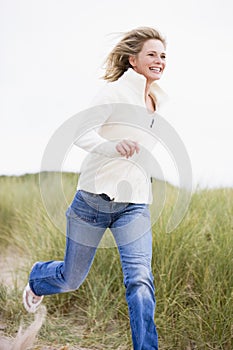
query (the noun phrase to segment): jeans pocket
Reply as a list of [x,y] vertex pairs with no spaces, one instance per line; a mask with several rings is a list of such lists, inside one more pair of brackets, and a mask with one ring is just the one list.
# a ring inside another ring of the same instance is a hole
[[78,219],[91,223],[96,223],[98,219],[98,214],[99,210],[98,205],[97,203],[88,198],[84,198],[84,196],[78,191],[75,196],[73,201],[68,209],[66,214],[68,218],[74,219]]
[[147,218],[150,219],[151,217],[149,209],[144,209],[146,210],[142,211],[142,215]]

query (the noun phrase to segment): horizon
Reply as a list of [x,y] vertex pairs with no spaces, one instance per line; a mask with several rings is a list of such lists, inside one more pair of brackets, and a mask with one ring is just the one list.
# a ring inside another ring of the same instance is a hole
[[[162,78],[158,83],[171,99],[162,115],[178,133],[186,148],[192,165],[194,186],[209,187],[233,187],[233,168],[231,160],[233,120],[233,111],[231,91],[231,82],[233,78],[233,44],[232,40],[233,24],[231,17],[233,3],[229,0],[224,0],[224,7],[221,0],[188,2],[184,0],[178,0],[174,3],[168,0],[161,2],[151,0],[135,5],[133,0],[119,0],[117,4],[103,0],[99,3],[90,0],[80,5],[73,1],[54,1],[37,3],[27,0],[0,3],[0,23],[2,30],[0,34],[0,46],[2,54],[0,58],[1,73],[0,88],[2,98],[0,102],[1,121],[0,138],[1,159],[0,174],[17,176],[24,173],[40,173],[42,159],[47,145],[56,130],[72,116],[88,108],[91,100],[104,83],[100,78],[103,74],[103,65],[104,59],[118,40],[120,33],[144,25],[158,28],[167,39],[167,66]],[[166,149],[161,147],[157,156],[166,179],[171,182],[177,182],[176,165]],[[62,171],[77,172],[86,153],[72,147],[64,160]],[[133,9],[129,20],[128,14],[133,5]],[[121,2],[125,12],[121,11]]]

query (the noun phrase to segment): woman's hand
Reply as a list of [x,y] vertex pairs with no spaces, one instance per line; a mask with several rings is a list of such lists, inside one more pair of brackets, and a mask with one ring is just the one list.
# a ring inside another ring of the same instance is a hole
[[130,140],[123,140],[116,144],[116,150],[122,155],[120,156],[124,156],[127,158],[132,157],[135,152],[138,153],[139,153],[140,149],[138,143],[134,141]]

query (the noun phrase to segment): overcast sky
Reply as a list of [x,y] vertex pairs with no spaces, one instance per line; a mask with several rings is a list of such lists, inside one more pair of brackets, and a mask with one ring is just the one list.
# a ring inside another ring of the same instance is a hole
[[[157,28],[167,37],[167,68],[159,84],[169,94],[170,100],[165,117],[179,134],[185,145],[192,163],[194,183],[209,187],[224,186],[233,186],[233,164],[232,160],[233,142],[232,132],[233,128],[232,86],[233,76],[233,23],[232,19],[233,5],[232,0],[159,0],[116,0],[83,1],[73,0],[0,0],[0,115],[1,119],[0,138],[0,174],[23,174],[27,172],[39,172],[42,157],[46,146],[56,129],[69,118],[80,111],[87,108],[91,99],[103,84],[101,79],[103,62],[106,56],[119,38],[119,34],[139,26],[152,26]],[[72,149],[64,164],[63,170],[79,170],[80,153],[76,150]],[[164,168],[165,178],[172,181],[173,171],[169,168],[166,152],[160,158]]]

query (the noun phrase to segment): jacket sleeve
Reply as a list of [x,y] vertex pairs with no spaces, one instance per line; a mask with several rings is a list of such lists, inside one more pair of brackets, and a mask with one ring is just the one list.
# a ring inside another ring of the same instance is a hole
[[78,120],[78,126],[76,134],[77,136],[74,144],[88,152],[100,154],[109,157],[116,157],[120,156],[116,149],[117,141],[110,141],[106,139],[99,135],[98,130],[108,119],[111,115],[113,108],[113,97],[110,90],[105,88],[95,98],[92,102],[91,107],[80,114]]

